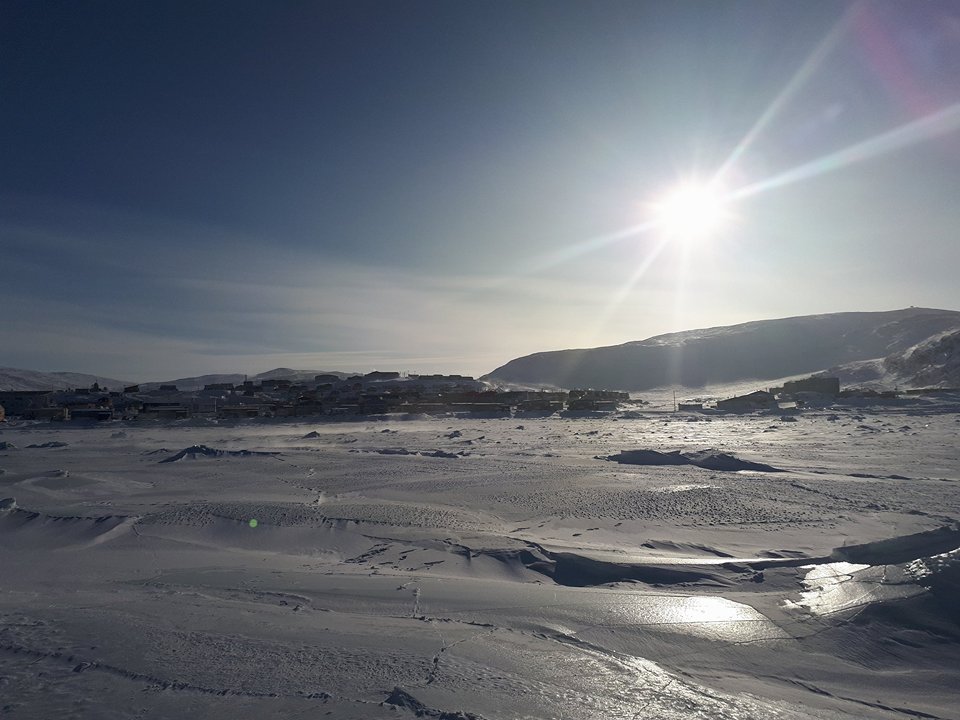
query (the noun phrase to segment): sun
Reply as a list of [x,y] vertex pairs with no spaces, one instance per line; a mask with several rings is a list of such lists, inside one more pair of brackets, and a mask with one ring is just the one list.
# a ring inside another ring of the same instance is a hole
[[728,203],[722,191],[713,184],[690,181],[676,186],[667,192],[653,205],[654,219],[655,223],[667,236],[684,241],[700,242],[713,237],[720,231],[730,218]]

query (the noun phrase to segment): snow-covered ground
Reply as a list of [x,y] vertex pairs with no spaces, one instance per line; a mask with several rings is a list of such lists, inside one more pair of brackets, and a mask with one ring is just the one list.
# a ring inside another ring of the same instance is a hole
[[[604,418],[427,419],[313,423],[8,424],[0,426],[0,498],[15,498],[0,504],[0,714],[11,717],[130,717],[559,718],[956,718],[960,677],[960,529],[960,417],[952,404],[917,398],[886,407],[841,405],[792,415],[721,416],[647,412]],[[641,464],[659,456],[624,450],[705,451],[696,464]],[[722,470],[731,459],[766,464],[779,472]]]

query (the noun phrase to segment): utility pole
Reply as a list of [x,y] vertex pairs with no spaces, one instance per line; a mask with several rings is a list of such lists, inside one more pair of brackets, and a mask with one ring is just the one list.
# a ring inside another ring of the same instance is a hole
[[678,408],[676,398],[676,391],[674,388],[673,392],[673,396],[674,410],[676,412]]

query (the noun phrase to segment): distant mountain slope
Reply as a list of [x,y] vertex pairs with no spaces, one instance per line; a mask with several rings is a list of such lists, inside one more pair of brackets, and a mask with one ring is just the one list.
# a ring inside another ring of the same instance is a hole
[[151,390],[159,388],[162,385],[176,385],[179,390],[189,391],[202,389],[206,385],[211,384],[230,383],[235,385],[243,382],[246,376],[242,374],[210,374],[200,376],[181,378],[175,380],[159,381],[140,383],[141,390]]
[[0,368],[0,391],[53,390],[89,387],[95,383],[112,390],[121,390],[128,382],[111,378],[89,374],[66,372],[53,372],[49,373],[15,368]]
[[226,383],[239,384],[246,380],[251,380],[257,383],[263,380],[272,379],[283,379],[297,382],[312,381],[316,375],[331,374],[342,378],[351,375],[344,372],[317,370],[298,370],[287,368],[277,368],[251,376],[240,374],[214,374],[183,378],[174,380],[149,382],[140,384],[141,389],[146,390],[156,389],[162,385],[176,385],[179,390],[189,391],[202,389],[205,385]]
[[631,390],[642,390],[676,384],[692,387],[750,379],[773,379],[819,371],[836,366],[896,355],[944,333],[960,331],[960,312],[920,308],[881,312],[858,312],[803,316],[673,333],[615,346],[538,353],[510,361],[481,379],[491,382],[535,386],[580,387]]
[[324,374],[337,376],[341,378],[349,377],[357,373],[350,373],[337,371],[319,370],[298,370],[287,368],[278,368],[258,374],[251,379],[257,381],[268,379],[283,379],[297,382],[312,381],[315,376]]

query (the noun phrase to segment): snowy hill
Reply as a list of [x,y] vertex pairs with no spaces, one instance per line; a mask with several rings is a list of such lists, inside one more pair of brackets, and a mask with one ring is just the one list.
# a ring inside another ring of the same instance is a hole
[[[958,342],[956,333],[960,333],[960,312],[920,308],[910,308],[896,311],[841,313],[795,317],[673,333],[615,346],[538,353],[510,361],[482,378],[490,382],[534,386],[583,387],[631,390],[643,390],[670,385],[694,387],[752,379],[775,379],[844,366],[853,375],[855,370],[867,377],[876,372],[876,363],[864,365],[864,360],[888,363],[882,370],[908,374],[913,367],[919,383],[924,362],[940,357]],[[946,362],[945,368],[957,367]]]
[[120,390],[123,386],[131,384],[125,381],[96,375],[67,372],[43,372],[14,368],[0,368],[0,391],[55,390],[88,387],[95,383],[111,390]]
[[853,384],[871,387],[896,387],[909,388],[932,387],[960,387],[960,330],[955,329],[936,334],[904,350],[892,354],[886,357],[837,366],[830,369],[829,374],[840,377],[844,384]]

